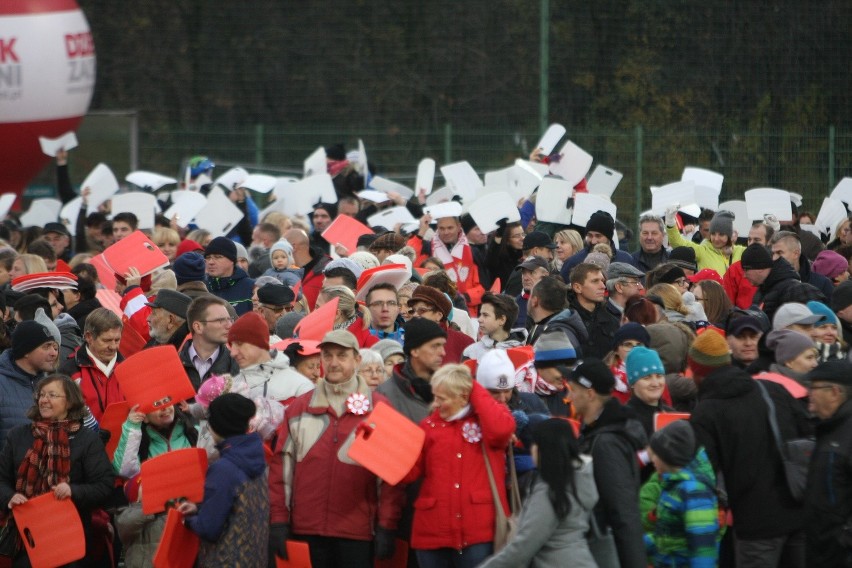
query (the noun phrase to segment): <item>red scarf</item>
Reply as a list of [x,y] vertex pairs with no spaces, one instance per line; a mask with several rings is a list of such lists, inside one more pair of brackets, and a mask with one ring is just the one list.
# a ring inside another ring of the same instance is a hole
[[70,454],[69,433],[77,432],[81,427],[80,421],[65,420],[61,421],[37,421],[32,424],[32,432],[34,439],[33,445],[27,452],[18,469],[15,490],[29,499],[48,492],[53,487],[62,482],[69,482],[71,465]]

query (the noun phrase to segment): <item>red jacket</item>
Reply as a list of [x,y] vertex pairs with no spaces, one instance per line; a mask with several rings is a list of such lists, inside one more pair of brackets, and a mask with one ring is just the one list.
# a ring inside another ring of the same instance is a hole
[[[86,349],[86,343],[79,346],[71,356],[60,365],[59,372],[68,376],[79,385],[85,402],[96,420],[100,422],[107,405],[114,403],[124,401],[125,397],[121,391],[115,376],[114,367],[112,374],[108,377],[93,363]],[[118,353],[116,367],[124,358]]]
[[441,364],[457,363],[461,362],[465,348],[474,343],[474,340],[469,336],[463,333],[450,328],[446,322],[441,322],[440,325],[447,333],[447,340],[445,346],[445,355]]
[[472,545],[493,541],[496,512],[484,459],[482,442],[477,437],[484,440],[504,511],[509,511],[505,493],[505,452],[515,427],[514,419],[506,406],[496,402],[482,386],[474,382],[470,400],[471,410],[466,417],[450,422],[444,421],[436,411],[420,423],[426,434],[425,443],[418,462],[405,481],[411,481],[424,477],[415,506],[411,543],[413,549],[453,548],[459,550]]
[[732,303],[737,307],[743,309],[747,309],[751,307],[753,298],[758,289],[745,278],[743,269],[740,260],[730,265],[723,278],[723,285]]
[[[314,310],[318,296],[323,284],[324,280],[323,270],[326,264],[332,260],[328,255],[322,255],[312,259],[304,268],[304,274],[300,284],[300,288],[302,295],[306,298],[310,311]],[[319,251],[312,250],[312,254],[319,254]]]
[[347,331],[351,332],[356,338],[360,348],[370,348],[379,341],[378,337],[371,334],[369,328],[365,328],[363,319],[359,316],[351,325],[347,327]]
[[[369,471],[347,457],[348,449],[354,439],[356,427],[370,414],[358,415],[347,412],[339,418],[329,404],[324,381],[319,381],[316,389],[296,398],[286,410],[270,465],[269,484],[270,513],[271,523],[290,523],[293,534],[323,536],[365,541],[372,540],[376,524],[389,529],[396,529],[405,498],[404,487],[387,485]],[[370,399],[370,410],[380,401],[388,402],[382,395],[371,391],[364,380],[359,378],[358,392]]]

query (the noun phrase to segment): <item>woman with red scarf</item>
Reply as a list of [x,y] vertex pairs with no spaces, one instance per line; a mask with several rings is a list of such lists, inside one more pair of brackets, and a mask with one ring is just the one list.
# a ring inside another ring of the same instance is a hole
[[[81,562],[89,561],[92,555],[91,528],[92,511],[106,503],[112,492],[114,484],[114,474],[102,442],[96,432],[83,426],[83,419],[89,414],[79,388],[68,376],[55,374],[41,380],[35,390],[35,402],[26,415],[33,423],[17,426],[10,431],[0,457],[0,502],[14,513],[14,508],[37,496],[50,492],[59,500],[71,499],[78,511],[86,534],[86,556]],[[24,546],[14,559],[14,566],[30,566]]]

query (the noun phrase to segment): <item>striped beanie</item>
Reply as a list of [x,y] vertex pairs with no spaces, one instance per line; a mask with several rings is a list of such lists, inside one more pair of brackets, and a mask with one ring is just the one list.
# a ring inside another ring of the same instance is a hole
[[698,336],[689,349],[687,358],[689,367],[693,370],[693,373],[700,376],[704,376],[716,369],[724,366],[731,365],[731,355],[729,347],[724,337],[714,329],[707,329]]
[[558,365],[569,365],[574,363],[577,359],[577,353],[568,336],[563,330],[543,333],[536,342],[534,346],[534,364],[536,368],[545,368],[554,367]]

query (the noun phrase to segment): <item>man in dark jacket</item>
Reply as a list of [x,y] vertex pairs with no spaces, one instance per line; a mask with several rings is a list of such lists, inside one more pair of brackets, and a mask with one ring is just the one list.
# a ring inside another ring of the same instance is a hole
[[741,262],[745,277],[750,283],[758,288],[753,300],[753,304],[760,306],[770,320],[774,317],[775,311],[783,304],[791,302],[804,303],[814,300],[826,303],[826,298],[818,289],[809,284],[801,282],[799,274],[788,261],[780,257],[773,261],[769,251],[763,246],[759,244],[752,244],[742,254]]
[[648,440],[642,425],[611,394],[615,384],[615,379],[607,365],[598,359],[587,359],[569,374],[573,401],[577,412],[582,416],[583,424],[579,438],[580,452],[591,455],[595,464],[594,475],[599,495],[599,500],[593,512],[601,527],[611,527],[615,540],[621,568],[645,568],[648,563],[644,545],[638,498],[640,482],[640,472],[637,454],[647,446]]
[[667,262],[669,255],[668,251],[664,248],[664,239],[666,234],[664,221],[658,216],[649,214],[642,216],[639,220],[639,239],[640,249],[635,252],[631,255],[634,260],[635,266],[645,272],[649,271],[661,264]]
[[590,218],[586,225],[585,248],[567,259],[561,269],[561,275],[565,283],[569,281],[571,272],[574,267],[583,262],[596,244],[603,243],[608,244],[614,253],[613,261],[626,263],[632,265],[636,264],[634,258],[627,252],[616,248],[614,244],[615,232],[615,222],[611,215],[604,211],[596,211]]
[[11,336],[11,347],[0,355],[0,439],[5,443],[7,434],[13,427],[31,422],[26,413],[33,404],[33,395],[35,387],[39,380],[56,369],[59,345],[50,329],[40,323],[33,320],[19,322]]
[[433,398],[429,382],[432,376],[443,364],[447,333],[437,322],[423,318],[412,318],[405,326],[405,337],[403,347],[405,361],[395,366],[391,378],[380,385],[376,390],[387,398],[393,407],[412,421],[418,423],[428,416]]
[[812,456],[805,500],[805,514],[807,537],[807,566],[817,567],[830,566],[849,566],[852,558],[852,362],[836,360],[822,363],[807,376],[811,383],[809,391],[810,408],[820,420],[816,428],[817,443]]
[[566,333],[571,345],[576,351],[578,357],[582,357],[581,345],[588,340],[588,333],[585,326],[576,311],[566,307],[566,300],[567,288],[563,282],[557,278],[548,276],[543,278],[532,287],[528,304],[528,319],[533,322],[526,343],[533,346],[546,332],[559,331]]
[[228,303],[215,295],[207,294],[196,298],[190,303],[186,313],[187,325],[192,336],[190,341],[186,341],[179,352],[179,356],[192,385],[196,391],[203,382],[212,375],[229,374],[233,376],[239,372],[239,368],[226,346],[228,334],[232,321],[227,309]]
[[588,333],[588,339],[581,345],[584,357],[602,358],[610,351],[614,335],[620,324],[619,320],[606,308],[605,303],[606,279],[600,267],[589,263],[581,263],[575,267],[571,274],[571,290],[568,295],[569,305],[578,313],[584,324]]
[[842,337],[846,343],[852,343],[852,281],[846,281],[837,286],[832,298],[831,305],[832,310],[836,313],[840,322],[842,330]]
[[802,243],[798,234],[790,231],[781,231],[774,234],[770,242],[773,259],[782,258],[788,261],[799,274],[801,282],[810,284],[818,289],[830,300],[833,290],[833,282],[825,276],[812,271],[811,262],[806,258],[802,258]]
[[234,241],[226,237],[216,237],[205,248],[204,255],[206,266],[206,282],[208,290],[213,294],[225,300],[231,304],[239,316],[252,310],[252,304],[251,299],[253,291],[254,280],[250,278],[242,268],[236,266],[237,258],[237,250]]
[[[778,566],[782,557],[786,566],[804,566],[804,529],[802,505],[793,498],[788,488],[780,455],[770,427],[768,409],[757,383],[747,372],[732,366],[729,348],[724,338],[714,330],[710,329],[699,335],[688,352],[688,362],[698,387],[698,402],[690,418],[699,445],[704,446],[715,470],[722,476],[735,523],[737,567],[744,568]],[[807,436],[810,428],[803,409],[784,387],[771,381],[760,381],[774,403],[777,420],[783,440]]]

